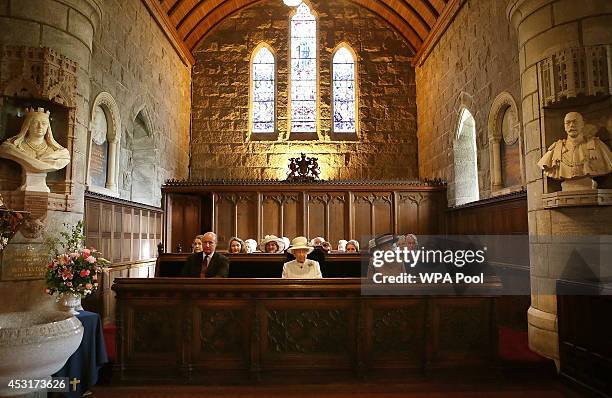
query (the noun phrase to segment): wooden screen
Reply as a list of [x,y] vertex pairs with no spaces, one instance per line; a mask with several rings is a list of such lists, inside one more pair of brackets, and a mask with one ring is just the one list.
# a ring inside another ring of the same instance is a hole
[[426,183],[402,182],[385,183],[375,182],[296,184],[246,181],[232,182],[188,182],[171,182],[162,188],[167,211],[165,252],[176,252],[177,242],[182,242],[183,251],[187,251],[194,235],[212,230],[218,234],[218,249],[226,249],[229,240],[233,235],[243,239],[252,238],[259,241],[266,235],[272,234],[291,238],[301,235],[311,238],[321,235],[335,247],[339,239],[356,239],[366,246],[368,237],[383,233],[400,233],[434,234],[443,232],[446,203],[446,191],[444,186]]

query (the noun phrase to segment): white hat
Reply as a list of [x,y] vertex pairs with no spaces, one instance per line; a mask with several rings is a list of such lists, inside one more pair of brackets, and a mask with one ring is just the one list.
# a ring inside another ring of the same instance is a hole
[[247,248],[247,252],[252,253],[256,252],[257,250],[257,242],[253,239],[247,239],[244,241]]
[[346,249],[347,240],[342,239],[338,241],[338,251],[345,251]]
[[282,252],[285,248],[285,245],[282,239],[274,235],[266,235],[260,244],[260,250],[265,253],[265,248],[266,244],[273,241],[277,243],[279,249],[278,252]]
[[286,250],[293,255],[293,251],[297,249],[306,249],[308,250],[307,254],[310,254],[314,249],[313,247],[308,245],[308,241],[306,237],[300,236],[298,236],[291,241],[291,246]]

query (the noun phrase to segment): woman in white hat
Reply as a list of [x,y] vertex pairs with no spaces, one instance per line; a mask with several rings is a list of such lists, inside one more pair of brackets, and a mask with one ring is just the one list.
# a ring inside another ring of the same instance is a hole
[[281,253],[285,250],[285,245],[282,240],[282,239],[274,235],[266,235],[260,244],[260,250],[265,253]]
[[294,260],[285,263],[283,267],[282,278],[294,278],[309,279],[322,278],[320,267],[318,262],[305,257],[314,250],[313,247],[309,246],[307,238],[301,236],[294,238],[291,242],[291,246],[286,250],[294,256],[296,256]]

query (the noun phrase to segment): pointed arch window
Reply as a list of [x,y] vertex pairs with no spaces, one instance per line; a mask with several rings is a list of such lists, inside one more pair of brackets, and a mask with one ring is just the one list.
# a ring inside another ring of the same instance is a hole
[[479,200],[479,192],[476,139],[476,125],[475,120],[471,113],[467,109],[463,109],[460,116],[453,150],[454,152],[455,186],[455,205],[461,205]]
[[316,31],[316,20],[309,7],[303,1],[297,8],[295,15],[291,19],[291,88],[290,99],[291,103],[290,132],[311,133],[317,131],[317,54]]
[[252,100],[251,131],[254,133],[273,133],[275,130],[275,57],[267,46],[262,46],[256,49],[252,61],[252,92],[251,96]]
[[355,60],[353,53],[348,49],[346,45],[342,45],[334,54],[332,64],[333,82],[332,86],[333,104],[333,131],[339,133],[356,133],[356,115],[357,111],[356,104],[356,83],[355,79],[356,75]]

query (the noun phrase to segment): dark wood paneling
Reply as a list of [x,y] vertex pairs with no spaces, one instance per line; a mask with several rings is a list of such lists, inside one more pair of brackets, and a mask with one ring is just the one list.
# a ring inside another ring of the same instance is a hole
[[[167,228],[173,232],[169,235],[174,243],[180,236],[188,236],[183,245],[183,251],[187,251],[194,235],[206,231],[206,220],[211,220],[213,228],[219,237],[218,249],[227,249],[227,238],[237,235],[243,239],[253,238],[259,241],[266,235],[271,234],[292,238],[299,235],[305,235],[309,238],[322,235],[335,246],[340,239],[357,239],[364,248],[371,235],[383,233],[435,234],[444,232],[443,216],[446,205],[446,190],[444,185],[431,185],[408,182],[380,183],[375,182],[296,184],[244,181],[233,184],[220,182],[201,183],[179,182],[161,187],[165,202],[173,205],[167,207]],[[186,212],[194,203],[201,205],[201,213],[194,213],[190,219]],[[175,243],[165,245],[166,251],[176,251]],[[216,201],[206,201],[211,197],[216,197]],[[182,231],[176,230],[185,224]]]
[[560,358],[560,371],[562,375],[583,384],[605,396],[612,397],[612,323],[609,318],[612,313],[612,289],[609,284],[586,283],[563,280],[557,280],[557,304]]
[[357,278],[310,280],[257,279],[200,279],[182,278],[124,279],[116,278],[113,290],[117,293],[118,361],[116,368],[120,381],[159,382],[160,378],[180,382],[215,383],[224,382],[243,383],[247,380],[279,380],[294,382],[351,379],[366,376],[398,374],[402,377],[435,368],[472,369],[492,366],[497,350],[495,319],[495,298],[488,295],[500,289],[499,282],[486,283],[475,293],[483,296],[448,298],[424,295],[425,290],[432,294],[431,286],[413,286],[413,296],[362,296],[362,280]]
[[528,234],[527,207],[527,200],[525,192],[520,192],[502,197],[494,198],[471,205],[448,209],[446,213],[446,234],[461,235],[484,235],[499,234],[503,235],[510,234]]
[[195,195],[189,195],[182,194],[164,198],[166,205],[166,214],[171,214],[172,216],[166,220],[165,247],[165,251],[177,251],[179,244],[183,251],[190,252],[193,239],[197,234],[203,233],[202,222],[202,197]]

